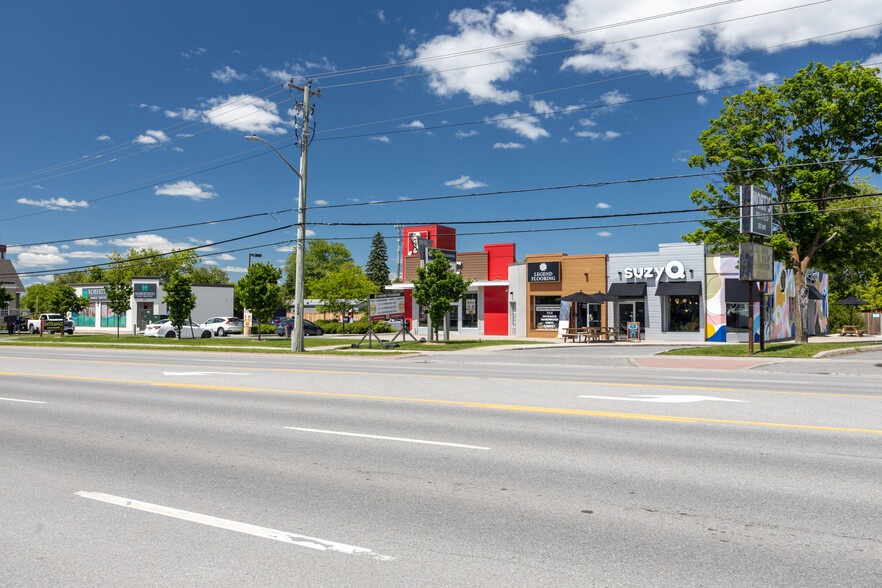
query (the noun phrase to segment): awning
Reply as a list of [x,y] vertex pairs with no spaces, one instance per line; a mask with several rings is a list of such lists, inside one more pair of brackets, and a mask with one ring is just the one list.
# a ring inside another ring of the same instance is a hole
[[808,285],[809,299],[814,300],[824,300],[825,298],[823,294],[813,285]]
[[701,295],[701,282],[697,281],[687,281],[685,282],[662,282],[657,285],[656,292],[656,296],[678,296]]
[[[737,279],[725,279],[725,303],[748,303],[749,299],[748,282]],[[755,281],[753,284],[753,302],[759,302],[762,300],[758,286]]]
[[638,282],[636,283],[612,283],[607,291],[609,295],[621,298],[641,298],[646,296],[646,282]]

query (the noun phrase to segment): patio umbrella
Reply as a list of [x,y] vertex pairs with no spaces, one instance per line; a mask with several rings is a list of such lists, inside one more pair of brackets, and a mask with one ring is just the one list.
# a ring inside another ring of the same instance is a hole
[[594,299],[593,295],[587,294],[580,290],[578,292],[562,297],[561,296],[561,301],[581,303],[597,303],[598,301]]
[[[864,305],[868,305],[868,302],[855,297],[850,296],[832,303],[834,305],[859,306]],[[853,315],[854,310],[852,308],[851,313],[851,317],[850,319],[852,323],[854,322]]]
[[589,296],[595,299],[594,302],[600,302],[598,303],[607,302],[614,302],[618,300],[618,296],[613,295],[605,293],[599,291]]

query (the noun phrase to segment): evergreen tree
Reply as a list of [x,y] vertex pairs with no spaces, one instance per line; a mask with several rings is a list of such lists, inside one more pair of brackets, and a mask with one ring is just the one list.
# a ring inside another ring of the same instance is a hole
[[365,267],[365,274],[372,283],[376,285],[381,292],[386,285],[390,285],[387,246],[382,235],[379,231],[372,237],[371,248],[367,263]]

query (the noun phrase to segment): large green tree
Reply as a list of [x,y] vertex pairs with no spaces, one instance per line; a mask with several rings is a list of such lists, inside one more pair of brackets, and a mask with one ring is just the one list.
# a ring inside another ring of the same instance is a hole
[[[322,312],[329,312],[343,315],[359,302],[366,301],[369,295],[376,292],[378,288],[365,274],[360,267],[352,262],[348,262],[334,272],[320,278],[311,283],[310,288],[313,296],[322,300],[323,304],[317,308]],[[345,333],[345,321],[343,328]]]
[[216,266],[208,266],[202,265],[194,268],[189,274],[192,284],[228,285],[231,282],[226,271]]
[[15,296],[8,291],[1,283],[0,285],[0,309],[6,308],[9,303],[15,300]]
[[237,285],[239,300],[244,308],[249,309],[257,322],[266,324],[277,309],[284,305],[284,300],[281,287],[278,283],[282,276],[282,270],[269,263],[254,263],[248,269],[247,273],[238,280]]
[[[315,298],[310,289],[310,284],[316,280],[335,271],[346,263],[353,261],[351,253],[344,243],[321,239],[314,239],[307,242],[304,260],[304,298]],[[285,279],[283,287],[285,297],[292,301],[296,294],[296,266],[297,254],[296,249],[287,257],[285,268]]]
[[194,251],[175,251],[165,254],[155,249],[149,248],[142,249],[130,249],[123,253],[115,251],[108,255],[109,265],[103,268],[96,266],[89,268],[89,282],[129,281],[136,276],[144,276],[157,277],[168,279],[177,274],[191,274],[199,265],[199,255]]
[[882,155],[882,83],[877,70],[852,63],[835,64],[832,68],[814,62],[777,86],[763,86],[726,99],[721,113],[698,138],[704,153],[692,157],[689,165],[721,173],[722,181],[693,192],[690,198],[715,220],[702,222],[702,227],[683,237],[689,241],[706,243],[712,252],[737,251],[738,243],[747,238],[739,233],[738,185],[762,186],[773,194],[775,209],[773,244],[777,258],[794,271],[798,297],[795,316],[797,342],[806,342],[808,291],[804,278],[809,267],[825,269],[863,263],[867,257],[878,260],[880,236],[872,214],[840,205],[838,198],[856,194],[855,177],[861,170],[882,171],[882,163],[875,158]]
[[379,290],[390,284],[387,245],[382,235],[379,231],[372,237],[371,247],[365,269],[365,273],[369,280],[375,284]]
[[419,305],[427,309],[428,315],[434,331],[436,342],[438,339],[438,332],[442,328],[445,315],[451,311],[451,305],[459,301],[467,290],[471,281],[463,279],[461,275],[452,270],[449,262],[442,252],[435,250],[433,254],[433,259],[422,268],[417,269],[418,277],[414,280],[413,297]]
[[166,293],[162,300],[167,306],[169,314],[169,319],[179,339],[184,322],[190,317],[192,311],[195,306],[197,296],[192,291],[189,276],[179,273],[171,275],[163,288]]

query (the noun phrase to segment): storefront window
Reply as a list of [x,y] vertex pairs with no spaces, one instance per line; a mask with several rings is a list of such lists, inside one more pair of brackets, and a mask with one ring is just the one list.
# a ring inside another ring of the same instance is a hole
[[462,328],[467,329],[474,329],[478,328],[478,312],[477,308],[478,302],[478,297],[477,293],[466,293],[463,297],[463,301],[462,306],[463,310],[462,323]]
[[749,326],[748,303],[726,303],[726,321],[727,333],[736,332],[749,332]]
[[560,296],[533,296],[531,300],[533,322],[532,328],[536,330],[557,330],[560,316]]
[[668,296],[667,331],[672,332],[696,332],[700,330],[700,313],[699,296],[695,295],[678,295],[676,296]]

